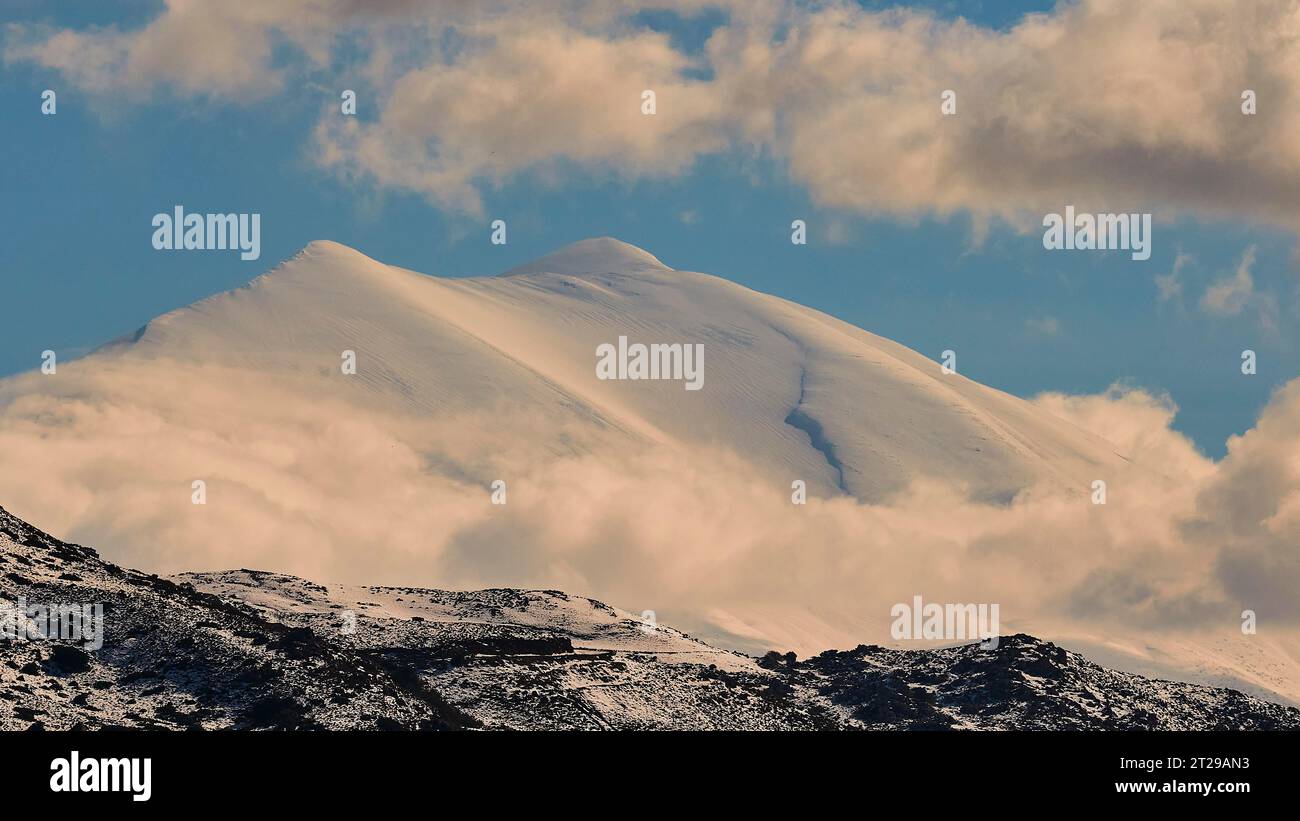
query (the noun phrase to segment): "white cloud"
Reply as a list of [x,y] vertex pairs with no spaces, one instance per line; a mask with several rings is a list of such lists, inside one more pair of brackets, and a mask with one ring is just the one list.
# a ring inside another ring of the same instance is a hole
[[[627,178],[679,173],[700,154],[725,148],[719,128],[721,103],[708,84],[685,77],[693,62],[672,48],[666,36],[646,31],[599,37],[572,28],[496,22],[478,29],[484,40],[469,46],[456,63],[427,65],[401,75],[385,97],[377,123],[331,116],[321,119],[316,132],[322,164],[380,185],[418,190],[451,208],[478,211],[480,185],[500,183],[523,170],[555,175],[563,171],[561,161]],[[642,114],[642,93],[648,89],[656,94],[656,114]]]
[[1183,288],[1182,274],[1185,267],[1195,261],[1193,257],[1180,251],[1176,255],[1172,270],[1167,274],[1159,274],[1154,277],[1157,288],[1158,303],[1174,302],[1181,303]]
[[[1296,227],[1300,211],[1300,4],[1293,0],[1154,0],[1137,4],[1081,0],[999,31],[906,10],[868,11],[852,4],[656,2],[648,5],[691,13],[713,4],[730,11],[700,54],[684,54],[664,36],[634,24],[629,13],[648,4],[568,2],[478,4],[293,0],[256,4],[207,4],[173,0],[141,31],[8,29],[6,62],[37,62],[93,90],[171,88],[182,93],[243,97],[286,92],[287,72],[309,70],[324,75],[340,60],[348,77],[367,76],[380,103],[374,121],[323,115],[314,132],[319,163],[357,180],[421,192],[445,207],[474,212],[484,189],[525,173],[557,178],[574,173],[635,177],[679,174],[703,154],[764,154],[778,158],[820,205],[874,214],[973,213],[978,219],[1003,218],[1017,224],[1069,201],[1084,209],[1189,213]],[[657,115],[639,114],[639,94],[648,87],[660,94]],[[1258,114],[1242,115],[1239,95],[1247,87],[1259,94]],[[957,91],[957,115],[941,116],[939,92]],[[343,54],[361,44],[363,65]],[[282,40],[293,46],[277,58],[274,46]]]
[[1238,316],[1255,297],[1254,283],[1251,271],[1255,261],[1255,248],[1252,246],[1245,251],[1233,274],[1212,284],[1208,287],[1201,300],[1201,308],[1212,315],[1229,316]]
[[1248,308],[1256,312],[1260,325],[1267,330],[1276,332],[1278,325],[1278,306],[1275,296],[1257,291],[1252,273],[1256,257],[1254,245],[1246,249],[1233,273],[1211,284],[1204,293],[1200,302],[1201,309],[1210,316],[1233,317],[1241,315]]
[[[437,418],[369,408],[288,377],[160,361],[101,361],[63,365],[56,381],[35,374],[10,381],[0,413],[0,449],[16,464],[40,464],[40,482],[29,472],[0,472],[0,496],[11,510],[63,536],[100,546],[112,559],[157,572],[253,566],[330,580],[460,588],[498,585],[556,587],[705,622],[711,610],[743,615],[775,641],[787,638],[780,617],[764,623],[762,614],[806,609],[823,621],[823,638],[884,635],[889,605],[922,589],[933,599],[999,601],[1007,617],[1072,617],[1095,622],[1190,627],[1218,624],[1243,596],[1281,622],[1300,623],[1300,607],[1281,594],[1300,582],[1293,545],[1300,544],[1300,475],[1289,466],[1300,457],[1300,382],[1288,387],[1266,409],[1256,429],[1230,443],[1228,458],[1216,466],[1169,426],[1175,410],[1167,400],[1117,388],[1097,397],[1044,395],[1039,406],[1111,440],[1130,466],[1106,477],[1111,490],[1105,507],[1090,505],[1086,496],[1030,491],[1008,506],[976,502],[941,476],[922,477],[887,503],[811,498],[804,509],[787,504],[788,488],[765,485],[741,455],[657,446],[556,455],[530,429],[528,412],[516,409]],[[508,508],[493,507],[479,475],[511,475]],[[208,506],[190,504],[190,483],[198,477],[208,483]],[[473,466],[463,477],[446,465]]]

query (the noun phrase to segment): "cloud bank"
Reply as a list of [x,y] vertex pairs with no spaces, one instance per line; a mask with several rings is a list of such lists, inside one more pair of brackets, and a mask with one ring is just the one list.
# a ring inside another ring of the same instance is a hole
[[[293,92],[305,77],[326,87],[357,87],[370,103],[367,117],[343,117],[334,98],[310,132],[316,162],[358,183],[419,192],[443,207],[475,212],[484,189],[526,173],[546,179],[569,173],[632,178],[673,176],[709,155],[773,158],[823,206],[893,216],[963,212],[1022,225],[1069,202],[1085,210],[1143,211],[1254,220],[1295,230],[1300,206],[1300,0],[1153,0],[1141,3],[1081,0],[999,31],[910,10],[867,11],[852,3],[734,2],[501,2],[482,4],[292,0],[253,4],[214,4],[171,0],[142,30],[63,30],[12,24],[5,32],[5,61],[48,68],[90,91],[212,97],[234,104]],[[661,10],[693,21],[705,9],[722,13],[702,47],[690,50],[645,23],[645,10]],[[658,95],[655,115],[641,114],[641,93],[650,88]],[[941,114],[940,94],[956,92],[956,114]],[[1256,114],[1242,114],[1242,93],[1255,93]]]
[[[929,601],[1000,602],[1005,625],[1058,621],[1156,631],[1235,628],[1247,607],[1274,626],[1300,626],[1300,409],[1300,380],[1279,391],[1251,431],[1230,441],[1226,459],[1214,464],[1169,426],[1176,409],[1165,399],[1120,387],[1098,396],[1044,395],[1035,401],[1046,410],[1108,436],[1131,457],[1130,468],[1109,477],[1107,504],[1029,489],[1008,506],[979,503],[942,477],[922,477],[886,502],[872,505],[845,497],[790,504],[789,488],[759,482],[741,454],[651,445],[557,454],[532,429],[526,408],[432,418],[369,408],[295,378],[179,362],[99,358],[61,366],[57,380],[32,374],[0,384],[0,451],[11,468],[0,472],[0,496],[11,511],[67,538],[95,545],[116,561],[155,572],[252,567],[293,573],[321,580],[463,588],[506,586],[557,588],[601,598],[634,611],[654,609],[665,622],[713,627],[758,644],[805,649],[888,638],[889,607],[920,592]],[[508,476],[508,504],[491,505],[489,482]],[[191,481],[207,482],[207,505],[191,504]]]

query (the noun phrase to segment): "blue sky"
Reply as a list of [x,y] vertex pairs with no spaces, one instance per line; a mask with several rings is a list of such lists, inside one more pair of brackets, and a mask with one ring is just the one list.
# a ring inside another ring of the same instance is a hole
[[[1185,216],[1156,226],[1151,260],[1135,262],[1124,253],[1046,253],[1038,229],[1023,233],[998,222],[982,237],[966,213],[912,219],[819,206],[779,158],[721,153],[704,156],[679,175],[624,180],[579,168],[558,178],[526,170],[500,184],[482,186],[482,214],[458,213],[416,193],[345,181],[316,165],[307,147],[320,111],[338,104],[335,86],[301,82],[261,101],[156,93],[144,99],[83,89],[52,69],[26,61],[0,65],[0,151],[0,218],[6,230],[0,249],[0,376],[34,368],[47,347],[71,357],[135,329],[154,316],[249,281],[318,237],[340,241],[384,262],[446,277],[495,274],[583,237],[611,235],[645,248],[671,266],[708,272],[815,307],[935,357],[952,347],[965,375],[1024,397],[1041,391],[1098,392],[1115,381],[1168,393],[1181,408],[1175,424],[1211,456],[1221,457],[1226,437],[1250,428],[1273,389],[1300,373],[1293,329],[1295,262],[1291,233],[1251,222]],[[177,204],[202,212],[256,212],[262,214],[262,256],[246,263],[227,252],[166,253],[151,248],[151,217]],[[39,22],[75,29],[112,23],[129,30],[156,17],[161,3],[44,4],[27,1],[7,4],[8,21]],[[1231,275],[1250,246],[1255,248],[1254,288],[1276,299],[1282,319],[1269,331],[1249,309],[1236,316],[1208,316],[1195,304],[1209,283]],[[931,4],[936,13],[1000,30],[1013,25],[1024,10],[1050,10],[1050,3]],[[669,31],[680,48],[697,51],[720,16],[684,22],[671,14],[652,14],[640,22]],[[1184,254],[1182,301],[1159,301],[1155,277],[1172,271],[1177,255]],[[500,217],[509,223],[508,245],[490,245],[488,223]],[[809,245],[791,245],[789,223],[798,217],[809,222]],[[1259,352],[1259,375],[1240,374],[1240,352],[1247,347]],[[42,116],[39,96],[45,87],[58,90],[58,115]]]

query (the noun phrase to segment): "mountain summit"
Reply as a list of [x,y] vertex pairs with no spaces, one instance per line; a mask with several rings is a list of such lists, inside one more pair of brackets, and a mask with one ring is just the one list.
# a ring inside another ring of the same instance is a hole
[[611,237],[599,237],[575,242],[538,259],[505,272],[503,276],[537,273],[554,273],[573,276],[608,273],[627,273],[648,270],[671,270],[646,250]]
[[[763,479],[783,488],[800,478],[814,494],[880,501],[925,474],[967,483],[976,499],[1004,502],[1037,483],[1086,493],[1090,481],[1121,460],[1111,444],[1017,398],[940,369],[938,361],[816,311],[712,276],[670,269],[648,252],[612,238],[583,240],[493,278],[437,278],[382,264],[338,243],[314,241],[295,257],[241,289],[212,297],[153,321],[134,343],[135,352],[298,375],[336,371],[341,350],[358,353],[358,380],[371,403],[436,413],[469,412],[509,397],[511,405],[528,407],[531,418],[582,451],[594,447],[582,433],[621,432],[636,441],[727,450],[744,456]],[[595,376],[595,350],[624,336],[630,344],[703,344],[706,388],[691,395],[656,382],[602,381]],[[334,392],[340,383],[330,375],[319,387]]]

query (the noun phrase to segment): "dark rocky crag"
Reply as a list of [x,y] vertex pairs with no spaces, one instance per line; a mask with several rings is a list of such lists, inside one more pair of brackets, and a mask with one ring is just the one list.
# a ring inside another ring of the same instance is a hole
[[801,660],[772,652],[760,660],[717,649],[666,626],[648,627],[631,614],[563,592],[498,589],[469,592],[314,584],[292,576],[244,570],[163,578],[117,567],[88,548],[59,541],[0,509],[0,604],[103,603],[104,646],[89,651],[68,642],[0,639],[0,730],[120,729],[611,729],[1081,729],[1300,729],[1300,710],[1259,700],[1233,690],[1155,680],[1108,670],[1062,648],[1023,634],[1003,637],[996,651],[971,646],[904,652],[865,645]]

